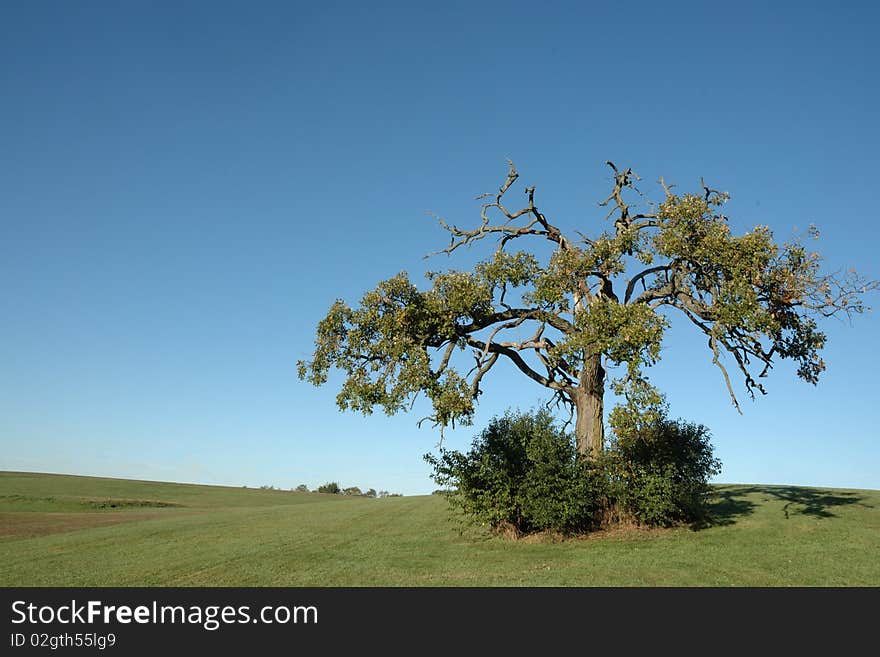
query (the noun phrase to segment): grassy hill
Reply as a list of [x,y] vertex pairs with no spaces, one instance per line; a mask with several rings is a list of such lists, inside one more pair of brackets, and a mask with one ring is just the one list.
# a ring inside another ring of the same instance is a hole
[[639,530],[610,532],[564,542],[508,541],[471,528],[462,533],[449,516],[444,498],[433,496],[368,499],[306,493],[11,472],[0,472],[0,586],[449,586],[878,586],[880,581],[880,491],[821,489],[753,485],[719,486],[713,508],[716,523],[707,529]]

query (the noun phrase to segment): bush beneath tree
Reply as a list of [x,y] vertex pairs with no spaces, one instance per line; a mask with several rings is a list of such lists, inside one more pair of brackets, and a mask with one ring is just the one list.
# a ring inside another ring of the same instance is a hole
[[705,519],[709,491],[708,478],[720,471],[720,464],[712,455],[709,432],[704,426],[659,417],[651,424],[619,433],[601,458],[589,461],[578,454],[574,436],[555,425],[553,417],[544,410],[528,413],[509,413],[493,419],[487,428],[476,437],[468,453],[441,449],[439,456],[424,456],[433,467],[433,479],[447,490],[447,496],[454,508],[465,516],[494,530],[518,535],[546,531],[575,534],[591,531],[614,521],[629,520],[648,526],[667,526],[684,522],[698,522]]
[[641,524],[652,526],[668,526],[680,523],[700,523],[708,518],[708,502],[711,491],[708,478],[719,473],[721,464],[713,455],[708,429],[702,425],[661,417],[657,422],[629,435],[619,432],[605,458],[605,468],[609,476],[610,497],[618,507]]

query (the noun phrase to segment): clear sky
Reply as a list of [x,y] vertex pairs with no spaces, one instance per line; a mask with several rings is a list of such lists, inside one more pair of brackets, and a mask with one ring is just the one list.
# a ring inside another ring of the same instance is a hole
[[[340,414],[332,384],[316,389],[296,378],[296,360],[310,355],[316,324],[337,296],[353,303],[378,281],[405,269],[418,281],[425,270],[468,265],[469,258],[422,260],[449,240],[426,211],[463,225],[479,220],[475,194],[499,187],[511,157],[548,217],[569,230],[600,231],[604,212],[595,206],[611,189],[606,159],[634,168],[651,194],[660,175],[685,190],[706,182],[733,195],[727,214],[736,233],[766,223],[781,242],[815,222],[828,269],[852,267],[879,279],[877,203],[880,9],[876,3],[621,3],[35,2],[0,5],[0,468],[232,485],[314,486],[328,481],[418,495],[435,488],[422,457],[439,439],[429,427],[416,428],[419,412],[396,417]],[[791,367],[779,366],[767,381],[769,395],[752,403],[742,391],[744,415],[737,415],[701,338],[686,327],[671,333],[652,379],[667,391],[672,414],[708,425],[724,468],[717,481],[880,488],[878,317],[875,312],[852,323],[828,321],[827,372],[815,388],[795,378]],[[504,369],[487,384],[476,426],[447,433],[445,446],[465,448],[482,425],[507,407],[532,407],[544,399],[544,389]]]

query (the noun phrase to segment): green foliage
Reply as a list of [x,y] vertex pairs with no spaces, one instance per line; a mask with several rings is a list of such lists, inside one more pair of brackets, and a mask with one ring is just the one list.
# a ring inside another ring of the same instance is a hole
[[512,529],[519,533],[548,530],[570,533],[585,530],[594,523],[600,500],[596,487],[601,483],[585,462],[579,459],[571,435],[555,427],[552,416],[544,410],[522,414],[508,413],[492,420],[487,428],[475,439],[469,452],[465,455],[457,451],[441,450],[439,457],[429,454],[424,457],[433,467],[435,481],[448,490],[447,496],[454,507],[481,524],[497,529]]
[[362,496],[363,494],[360,488],[356,486],[348,487],[341,491],[343,495],[354,496]]
[[475,272],[478,278],[492,290],[529,285],[542,270],[535,256],[528,252],[520,251],[512,254],[502,250],[498,250],[494,254],[492,260],[475,265]]
[[622,386],[631,385],[642,376],[643,367],[653,365],[660,359],[661,343],[664,331],[669,324],[665,317],[654,312],[644,305],[623,305],[606,299],[596,299],[583,310],[575,315],[575,330],[550,350],[552,357],[578,363],[593,355],[604,355],[612,365],[626,365],[625,373],[618,382]]
[[298,366],[300,377],[318,385],[325,383],[331,366],[343,370],[347,376],[337,397],[339,409],[371,414],[374,407],[381,406],[389,416],[408,407],[410,398],[423,391],[431,401],[436,413],[436,420],[441,426],[469,421],[474,411],[471,385],[455,369],[449,368],[442,374],[432,371],[429,349],[455,338],[459,322],[490,312],[491,295],[485,282],[470,274],[458,272],[442,274],[428,273],[435,286],[426,293],[419,292],[409,281],[405,273],[383,282],[374,290],[365,294],[358,309],[352,309],[339,299],[319,324],[315,355],[310,362],[301,361]]
[[648,526],[668,526],[683,522],[697,522],[705,517],[710,489],[707,479],[720,471],[720,462],[713,457],[708,430],[701,425],[669,420],[662,416],[654,422],[637,424],[621,432],[601,459],[590,461],[578,455],[572,435],[555,426],[552,416],[544,410],[525,414],[508,413],[492,420],[486,429],[477,436],[467,454],[443,449],[438,456],[429,454],[424,457],[434,468],[433,479],[443,487],[454,509],[478,523],[499,530],[513,529],[518,534],[548,530],[569,534],[587,532],[613,517],[626,517]]
[[668,526],[681,522],[697,522],[704,520],[711,490],[707,480],[720,472],[720,462],[713,455],[708,429],[702,425],[672,420],[662,417],[657,421],[618,431],[606,456],[604,466],[609,476],[609,496],[617,502],[620,510],[636,519],[642,524],[654,526]]
[[305,484],[300,484],[295,488],[295,492],[309,492],[309,487]]
[[328,482],[318,487],[316,492],[320,493],[335,494],[341,494],[342,490],[337,482]]

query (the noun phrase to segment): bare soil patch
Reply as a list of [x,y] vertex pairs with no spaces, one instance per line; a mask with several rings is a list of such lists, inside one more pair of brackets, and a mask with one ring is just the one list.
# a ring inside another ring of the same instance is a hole
[[0,514],[0,539],[27,538],[102,526],[150,519],[158,517],[164,514],[153,512],[119,512],[110,514],[106,513],[80,512],[67,513],[59,512],[5,512]]

